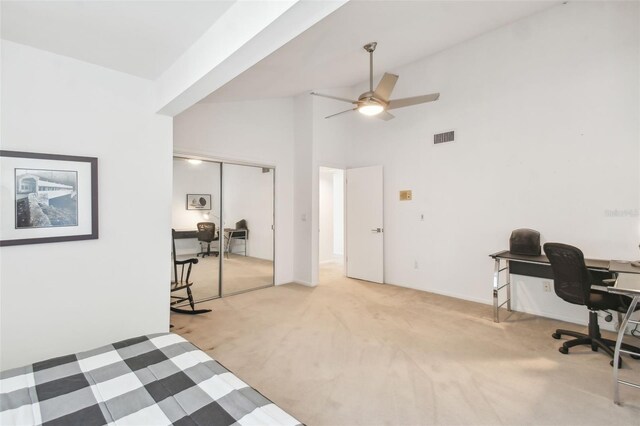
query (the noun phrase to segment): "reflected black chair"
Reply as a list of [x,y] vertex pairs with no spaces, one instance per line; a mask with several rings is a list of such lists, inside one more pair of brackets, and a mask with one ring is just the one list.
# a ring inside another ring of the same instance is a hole
[[229,231],[227,242],[227,255],[231,249],[231,240],[244,240],[244,256],[247,257],[247,247],[248,233],[249,231],[247,225],[247,220],[243,219],[237,222],[236,221],[235,229]]
[[[170,307],[171,311],[178,313],[191,314],[200,314],[212,311],[209,309],[195,309],[195,303],[191,289],[193,282],[190,282],[190,277],[192,266],[198,263],[198,258],[191,258],[184,260],[176,260],[175,237],[176,230],[172,229],[172,249],[173,271],[173,280],[171,284],[171,298]],[[188,302],[191,309],[182,309],[174,306]],[[179,296],[173,296],[173,292],[177,292],[184,290],[187,293]],[[180,269],[180,275],[178,275],[178,269]]]
[[[197,237],[199,242],[201,246],[201,251],[197,255],[198,258],[201,254],[203,258],[212,254],[216,256],[218,255],[218,251],[211,252],[211,243],[214,241],[218,241],[219,239],[216,235],[215,228],[215,224],[210,222],[201,222],[197,224],[197,231],[198,229]],[[207,250],[205,252],[204,248],[204,244],[206,244]]]
[[[575,339],[564,342],[559,351],[564,354],[568,354],[570,348],[579,345],[590,345],[593,352],[600,349],[613,358],[616,341],[603,338],[600,332],[597,312],[611,310],[621,312],[626,312],[629,305],[630,299],[626,297],[592,289],[592,285],[608,286],[612,284],[613,280],[597,281],[586,266],[583,254],[578,248],[569,245],[557,243],[545,243],[543,249],[550,262],[553,272],[555,293],[561,298],[569,303],[586,306],[589,310],[589,317],[588,334],[581,333],[569,330],[558,329],[551,336],[558,340],[564,335],[575,337]],[[623,349],[640,352],[639,348],[623,343]]]

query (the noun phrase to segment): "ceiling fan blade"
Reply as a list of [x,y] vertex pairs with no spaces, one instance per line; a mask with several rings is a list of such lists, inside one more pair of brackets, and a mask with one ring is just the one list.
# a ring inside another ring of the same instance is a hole
[[310,92],[311,95],[323,97],[336,100],[345,102],[355,104],[358,102],[356,101],[340,97],[330,95],[322,94],[314,92]]
[[384,111],[376,115],[376,117],[385,121],[388,121],[394,118],[395,118],[395,116],[386,111]]
[[386,72],[383,76],[374,92],[376,98],[380,99],[386,102],[388,102],[392,92],[398,79],[398,75],[387,73]]
[[325,117],[325,119],[326,119],[342,114],[353,111],[357,110],[357,108],[352,108],[354,109],[351,109],[336,113]]
[[438,100],[440,93],[433,93],[435,94],[424,95],[399,99],[391,100],[387,106],[387,110],[396,109],[419,104],[423,103],[432,102]]

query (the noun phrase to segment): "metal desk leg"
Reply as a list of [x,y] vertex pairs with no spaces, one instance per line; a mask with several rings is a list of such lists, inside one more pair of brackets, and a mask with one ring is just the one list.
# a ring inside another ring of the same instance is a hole
[[495,261],[494,271],[493,286],[493,310],[494,322],[499,322],[499,306],[498,293],[499,287],[500,265],[500,259],[496,258]]
[[640,388],[639,384],[629,382],[619,379],[619,366],[620,352],[627,353],[635,353],[630,351],[622,350],[621,349],[622,342],[625,332],[627,326],[630,321],[630,318],[634,312],[637,305],[640,300],[640,296],[634,296],[627,312],[624,317],[619,329],[614,353],[613,364],[614,364],[613,369],[614,403],[620,405],[619,386],[621,384],[638,388]]
[[510,313],[512,311],[511,306],[511,282],[510,267],[510,263],[507,259],[506,264],[506,272],[507,304],[507,309]]
[[[511,286],[509,268],[509,262],[510,261],[506,260],[506,266],[502,268],[500,266],[500,259],[496,257],[495,262],[494,270],[493,289],[493,304],[494,322],[499,323],[499,308],[506,303],[508,311],[511,311]],[[507,300],[499,304],[499,290],[507,286]],[[505,271],[506,269],[506,281],[504,285],[500,285],[500,272]]]

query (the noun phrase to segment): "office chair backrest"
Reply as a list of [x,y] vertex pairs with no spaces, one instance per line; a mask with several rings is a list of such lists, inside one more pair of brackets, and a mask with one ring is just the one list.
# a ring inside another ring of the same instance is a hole
[[545,243],[544,250],[551,264],[554,276],[554,289],[556,294],[564,300],[570,303],[581,305],[586,305],[589,300],[590,293],[591,279],[589,272],[586,267],[583,254],[580,249],[569,245],[558,243]]
[[212,242],[215,237],[215,224],[210,222],[201,222],[197,224],[198,236],[198,240],[204,242]]

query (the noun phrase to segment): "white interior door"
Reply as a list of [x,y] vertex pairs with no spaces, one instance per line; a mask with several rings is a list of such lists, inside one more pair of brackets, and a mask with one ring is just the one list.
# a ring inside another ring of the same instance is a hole
[[346,233],[347,237],[346,246],[346,276],[379,283],[383,283],[383,241],[383,166],[373,166],[346,170]]

